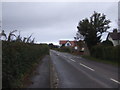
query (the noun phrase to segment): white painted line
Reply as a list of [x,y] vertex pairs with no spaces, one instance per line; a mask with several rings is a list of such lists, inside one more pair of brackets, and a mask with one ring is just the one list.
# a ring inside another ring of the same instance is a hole
[[95,70],[81,63],[79,64],[82,65],[82,66],[87,68],[92,71],[96,71]]
[[111,80],[119,84],[120,84],[120,82],[114,79],[110,78],[110,80]]
[[76,62],[75,60],[71,59],[70,58],[71,61]]

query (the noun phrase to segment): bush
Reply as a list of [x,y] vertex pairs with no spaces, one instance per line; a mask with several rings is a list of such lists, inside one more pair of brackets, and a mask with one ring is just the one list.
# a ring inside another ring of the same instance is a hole
[[32,69],[33,64],[39,62],[40,59],[47,54],[49,54],[49,47],[47,45],[39,44],[40,45],[36,44],[23,43],[17,42],[9,42],[3,41],[2,44],[2,68],[3,66],[2,75],[2,87],[5,88],[13,88],[18,87],[20,86],[16,83],[18,82],[22,79],[26,72],[27,72]]
[[111,41],[107,40],[105,41],[104,42],[103,40],[102,45],[109,46],[113,46],[113,43]]
[[64,47],[53,49],[58,51],[71,53],[73,52],[73,49],[70,47],[68,47],[62,46]]
[[63,47],[62,46],[61,51],[66,52],[71,52],[71,49],[68,47]]
[[94,46],[91,51],[91,56],[92,56],[96,58],[107,60],[110,60],[111,61],[120,63],[120,55],[119,57],[120,49],[120,45],[115,47],[113,46],[108,46],[100,45],[96,45],[98,46]]

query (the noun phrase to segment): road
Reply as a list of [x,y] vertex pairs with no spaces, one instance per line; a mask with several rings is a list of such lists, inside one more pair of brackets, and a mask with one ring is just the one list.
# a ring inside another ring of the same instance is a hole
[[89,60],[84,59],[84,58],[73,55],[67,53],[57,52],[59,51],[50,50],[50,56],[54,66],[55,66],[57,73],[59,81],[58,84],[58,88],[118,88],[120,85],[119,79],[118,76],[118,68],[114,66],[101,63]]

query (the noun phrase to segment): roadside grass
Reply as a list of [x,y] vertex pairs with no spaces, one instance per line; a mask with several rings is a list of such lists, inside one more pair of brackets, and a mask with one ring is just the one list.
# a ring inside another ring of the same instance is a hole
[[91,56],[83,55],[82,57],[88,60],[96,61],[102,63],[108,64],[118,67],[120,67],[120,64],[117,62],[112,61],[108,60],[101,59],[95,58]]

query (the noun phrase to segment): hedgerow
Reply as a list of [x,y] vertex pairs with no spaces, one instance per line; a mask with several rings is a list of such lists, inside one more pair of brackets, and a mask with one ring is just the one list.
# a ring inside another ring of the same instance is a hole
[[2,87],[5,88],[13,88],[20,87],[18,83],[20,83],[25,74],[32,69],[32,66],[36,63],[38,63],[41,59],[41,58],[47,54],[49,54],[49,49],[48,45],[39,44],[35,44],[19,42],[14,42],[2,41]]
[[120,45],[115,47],[113,46],[108,46],[100,45],[96,45],[98,46],[94,46],[91,51],[91,56],[93,56],[93,57],[105,60],[108,60],[114,62],[120,63],[120,55],[119,57],[120,51]]
[[71,52],[73,52],[73,48],[67,47],[62,47],[60,48],[55,48],[53,49],[61,52],[73,53]]

